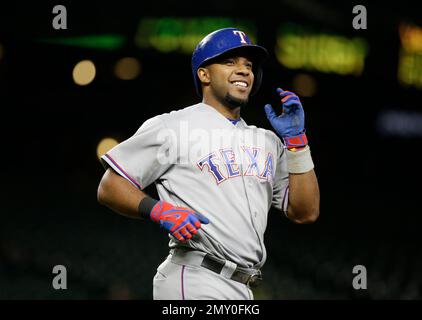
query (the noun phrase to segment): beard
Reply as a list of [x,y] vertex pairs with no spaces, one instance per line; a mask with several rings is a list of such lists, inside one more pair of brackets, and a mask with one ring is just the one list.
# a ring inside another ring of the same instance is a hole
[[233,96],[229,93],[227,93],[224,98],[224,105],[228,106],[230,109],[234,109],[239,107],[243,107],[247,105],[249,100],[249,98],[248,97],[244,99],[237,98]]

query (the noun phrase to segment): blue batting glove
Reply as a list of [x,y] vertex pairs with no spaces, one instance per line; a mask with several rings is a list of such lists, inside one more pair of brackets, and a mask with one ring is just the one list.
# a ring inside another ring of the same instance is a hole
[[305,147],[308,142],[305,134],[304,119],[304,111],[302,105],[298,96],[292,92],[283,90],[277,87],[277,91],[281,99],[282,105],[282,114],[278,117],[271,104],[266,104],[264,108],[268,119],[276,132],[283,139],[285,144],[288,149]]
[[209,220],[204,216],[199,213],[187,208],[174,206],[168,202],[162,201],[158,201],[151,211],[150,216],[151,220],[159,224],[181,242],[192,238],[192,236],[196,235],[203,224],[208,224]]

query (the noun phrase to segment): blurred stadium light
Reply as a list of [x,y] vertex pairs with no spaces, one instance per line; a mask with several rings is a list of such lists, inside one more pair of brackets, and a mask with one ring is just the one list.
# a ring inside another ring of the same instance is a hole
[[389,110],[380,113],[377,119],[377,129],[379,133],[383,136],[390,136],[405,137],[409,138],[413,137],[422,138],[422,113],[416,112],[403,111],[393,110]]
[[399,25],[399,33],[401,44],[399,55],[398,74],[398,79],[401,84],[408,86],[413,86],[418,88],[422,88],[422,28],[414,25],[406,24],[403,23]]
[[368,52],[368,43],[362,38],[357,37],[353,38],[348,38],[344,36],[320,32],[297,24],[287,23],[281,26],[278,31],[275,53],[278,60],[283,66],[292,69],[296,69],[313,70],[325,73],[335,73],[343,75],[351,74],[357,76],[363,73],[365,58]]
[[190,55],[198,42],[207,34],[215,30],[223,28],[236,26],[246,32],[253,42],[256,42],[256,27],[252,21],[244,19],[238,19],[226,17],[187,18],[165,17],[159,18],[145,18],[140,20],[134,41],[137,46],[144,49],[152,48],[162,52],[168,52],[175,51]]
[[75,83],[81,86],[87,85],[91,83],[94,79],[96,74],[96,70],[95,66],[93,62],[89,60],[84,60],[79,62],[75,65],[75,66],[73,70],[73,79]]
[[101,157],[102,156],[119,143],[118,141],[112,138],[106,137],[108,138],[104,138],[98,143],[97,150],[97,156],[99,160]]
[[121,59],[116,62],[114,70],[116,77],[122,80],[132,80],[139,76],[139,75],[141,71],[141,66],[139,60],[135,58],[131,57],[126,57]]
[[317,84],[314,78],[308,74],[304,74],[300,73],[295,76],[292,81],[293,88],[296,93],[300,96],[305,97],[311,97],[315,95],[317,90]]
[[71,46],[83,48],[97,49],[106,50],[115,50],[120,49],[124,44],[127,39],[123,36],[115,34],[106,34],[102,35],[90,35],[74,37],[48,38],[42,38],[37,40],[40,42],[50,44]]

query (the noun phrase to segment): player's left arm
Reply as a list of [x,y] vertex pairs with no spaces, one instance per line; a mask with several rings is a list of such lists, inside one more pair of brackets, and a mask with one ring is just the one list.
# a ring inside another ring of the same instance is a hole
[[318,181],[314,171],[314,165],[310,154],[310,150],[305,132],[304,121],[304,111],[301,103],[297,95],[289,91],[285,91],[278,87],[277,91],[281,99],[283,110],[281,115],[277,116],[271,105],[267,104],[265,107],[267,117],[276,132],[284,141],[287,160],[287,167],[289,174],[289,191],[287,213],[288,218],[294,222],[299,223],[312,223],[318,218],[319,214],[320,195]]
[[295,223],[311,223],[315,222],[319,215],[320,196],[317,178],[313,169],[305,173],[289,174],[289,195],[287,213],[287,217]]

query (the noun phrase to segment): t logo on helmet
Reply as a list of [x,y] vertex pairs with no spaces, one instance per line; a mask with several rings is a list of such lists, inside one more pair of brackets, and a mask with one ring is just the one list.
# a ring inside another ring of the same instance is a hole
[[233,32],[234,34],[239,36],[241,39],[241,43],[246,44],[248,44],[246,40],[246,34],[243,32],[238,30],[234,30]]

